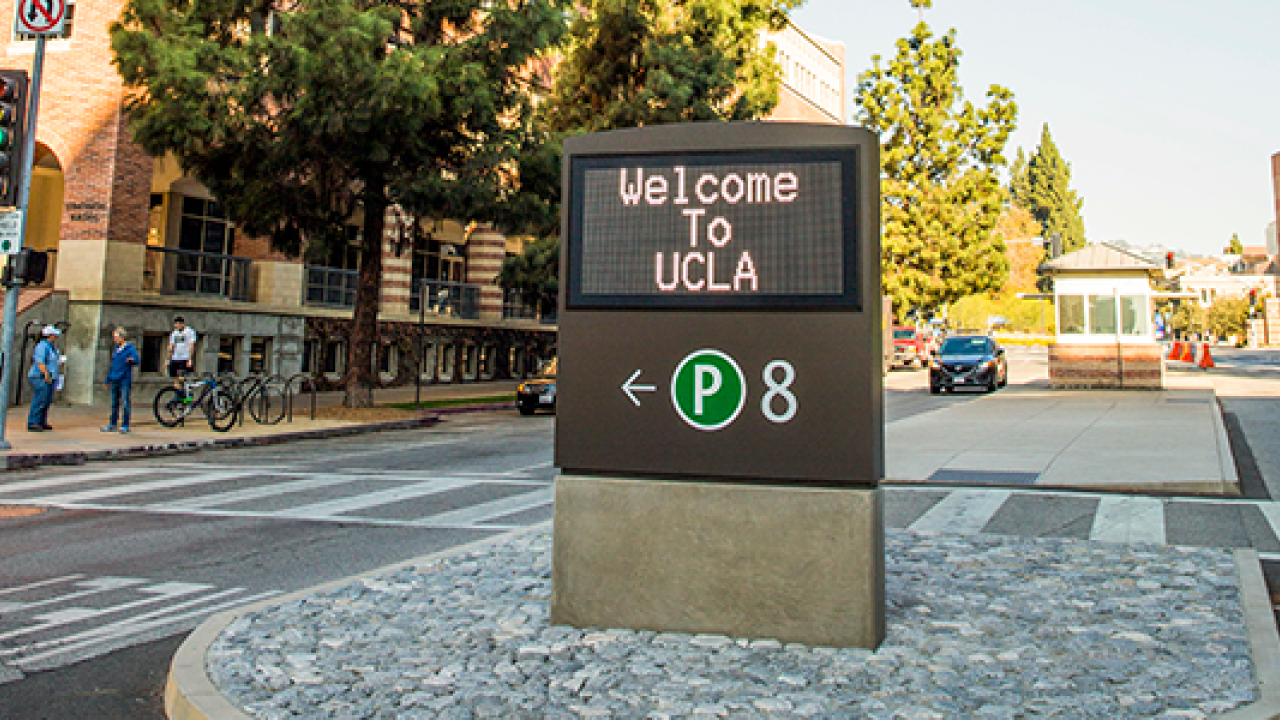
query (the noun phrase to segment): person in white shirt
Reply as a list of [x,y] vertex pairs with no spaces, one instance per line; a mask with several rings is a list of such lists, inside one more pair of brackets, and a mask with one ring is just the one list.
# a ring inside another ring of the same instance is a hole
[[196,332],[185,324],[183,316],[174,317],[174,328],[169,337],[167,354],[169,359],[169,373],[174,380],[174,387],[180,389],[182,377],[193,370],[192,358],[197,337]]

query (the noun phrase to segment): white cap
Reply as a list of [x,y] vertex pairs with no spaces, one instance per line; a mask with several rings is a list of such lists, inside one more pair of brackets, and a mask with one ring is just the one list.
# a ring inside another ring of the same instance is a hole
[[62,333],[62,331],[52,325],[46,325],[42,331],[42,336],[60,336]]

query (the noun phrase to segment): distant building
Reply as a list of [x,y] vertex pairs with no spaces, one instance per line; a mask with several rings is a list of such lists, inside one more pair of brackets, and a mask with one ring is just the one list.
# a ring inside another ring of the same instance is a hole
[[1265,227],[1265,244],[1267,248],[1268,254],[1275,255],[1280,255],[1280,243],[1277,242],[1277,224],[1274,220]]
[[780,31],[767,33],[762,38],[762,42],[776,45],[776,60],[781,68],[782,84],[778,104],[769,120],[783,122],[808,122],[845,124],[845,50],[843,44],[825,40],[809,34],[793,24]]

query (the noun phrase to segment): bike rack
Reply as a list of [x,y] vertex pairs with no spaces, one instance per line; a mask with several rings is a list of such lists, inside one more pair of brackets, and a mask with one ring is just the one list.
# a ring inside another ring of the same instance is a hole
[[317,389],[315,379],[310,373],[298,373],[288,378],[284,383],[284,391],[286,407],[286,418],[290,424],[293,420],[293,400],[295,395],[293,388],[294,381],[298,381],[298,392],[302,391],[304,384],[310,387],[310,417],[313,421],[316,417]]

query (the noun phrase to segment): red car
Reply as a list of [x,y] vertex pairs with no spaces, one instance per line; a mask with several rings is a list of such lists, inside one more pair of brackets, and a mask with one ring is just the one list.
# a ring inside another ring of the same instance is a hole
[[916,329],[897,325],[893,330],[894,358],[893,362],[894,366],[913,366],[921,368],[928,366],[929,354],[921,335]]

